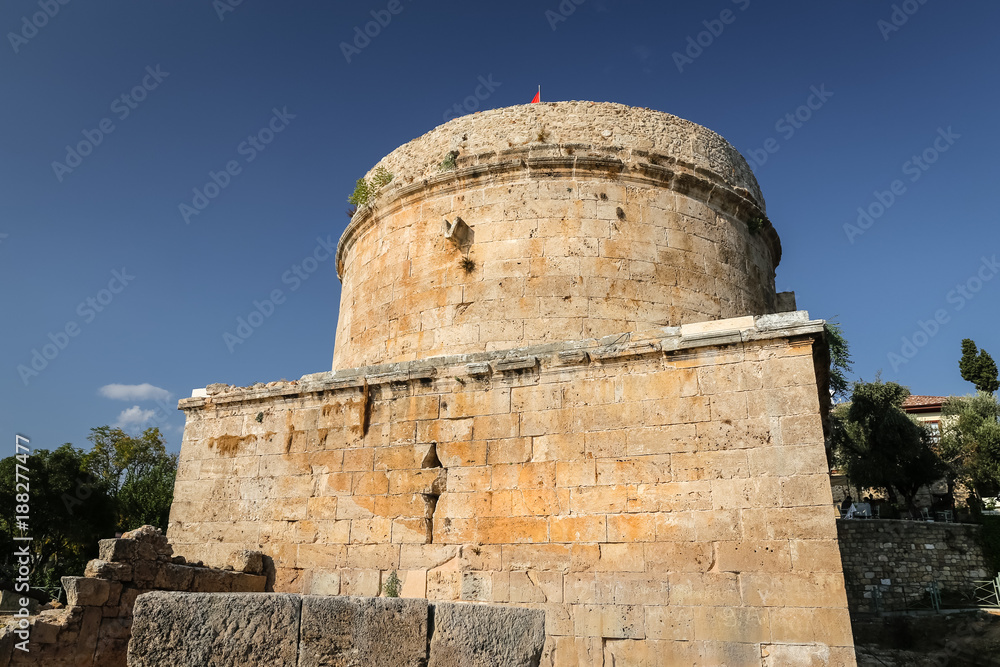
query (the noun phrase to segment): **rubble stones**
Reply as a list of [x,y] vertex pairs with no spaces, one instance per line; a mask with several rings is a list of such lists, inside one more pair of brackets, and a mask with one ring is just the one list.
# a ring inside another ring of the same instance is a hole
[[44,611],[29,619],[29,652],[14,650],[14,643],[22,640],[13,633],[14,627],[11,621],[0,629],[0,665],[21,665],[43,667],[125,667],[127,647],[132,627],[133,608],[142,595],[156,589],[213,592],[225,591],[260,592],[266,588],[265,576],[183,565],[183,559],[171,558],[171,547],[158,529],[146,526],[117,539],[100,541],[100,554],[103,558],[89,561],[84,577],[64,577],[62,581],[67,593],[68,606],[63,609]]

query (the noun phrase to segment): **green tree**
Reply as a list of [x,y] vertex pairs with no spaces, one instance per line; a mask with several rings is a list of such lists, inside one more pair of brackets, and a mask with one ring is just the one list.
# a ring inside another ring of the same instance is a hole
[[997,391],[1000,386],[1000,380],[998,380],[998,368],[991,356],[984,350],[978,350],[974,341],[970,339],[964,339],[961,344],[962,354],[959,365],[962,378],[974,384],[978,391],[992,393]]
[[825,325],[826,338],[830,352],[830,386],[834,398],[843,398],[847,396],[849,388],[847,374],[851,372],[853,364],[849,350],[849,346],[839,323],[829,320]]
[[118,428],[103,426],[92,429],[88,438],[93,444],[92,450],[86,454],[86,466],[88,471],[104,483],[114,503],[118,531],[125,532],[149,523],[166,531],[177,466],[177,455],[167,454],[164,441],[158,428],[148,428],[140,436],[131,436]]
[[[97,540],[114,535],[115,512],[106,484],[88,474],[84,452],[67,443],[52,451],[42,449],[36,450],[23,461],[11,456],[0,461],[0,496],[7,501],[0,504],[0,576],[6,589],[17,576],[18,563],[13,553],[27,543],[31,583],[33,587],[44,588],[52,594],[58,587],[60,577],[66,575],[82,575],[87,559],[97,557]],[[17,524],[17,495],[24,492],[24,479],[17,476],[17,472],[28,475],[27,530],[22,533]],[[15,541],[14,537],[24,534],[33,537],[31,542]]]
[[891,502],[895,503],[898,492],[912,515],[916,516],[915,495],[920,488],[940,478],[943,470],[940,460],[931,447],[929,435],[925,429],[902,410],[902,403],[909,394],[908,389],[892,382],[883,382],[878,378],[872,383],[860,381],[854,384],[850,403],[838,405],[833,411],[831,437],[838,463],[854,486],[883,489]]
[[978,498],[995,495],[1000,487],[1000,404],[994,394],[980,391],[977,395],[962,397],[950,397],[943,407],[943,426],[940,448],[942,457],[948,466],[950,477],[971,489]]

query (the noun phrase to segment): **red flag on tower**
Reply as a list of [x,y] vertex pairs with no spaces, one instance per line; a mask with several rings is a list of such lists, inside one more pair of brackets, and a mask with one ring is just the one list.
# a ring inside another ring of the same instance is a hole
[[538,91],[536,94],[531,103],[533,104],[538,103],[540,103],[540,85]]

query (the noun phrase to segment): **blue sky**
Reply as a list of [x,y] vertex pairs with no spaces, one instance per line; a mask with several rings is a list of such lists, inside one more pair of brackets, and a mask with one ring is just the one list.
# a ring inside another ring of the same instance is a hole
[[[996,169],[1000,5],[982,0],[957,4],[938,1],[803,3],[727,0],[697,3],[590,0],[488,3],[407,0],[363,2],[192,0],[181,2],[10,0],[0,7],[0,82],[5,95],[0,111],[0,260],[4,363],[0,375],[1,433],[27,435],[36,447],[83,444],[91,426],[119,423],[133,429],[158,423],[176,451],[184,422],[175,400],[211,382],[248,385],[330,369],[339,298],[334,261],[317,262],[311,274],[300,268],[319,246],[336,242],[348,221],[344,211],[355,180],[389,151],[439,125],[454,104],[464,105],[483,77],[496,84],[482,109],[527,103],[541,83],[544,100],[610,101],[667,111],[718,131],[752,160],[785,251],[776,282],[815,317],[839,319],[851,344],[857,377],[884,376],[925,394],[967,393],[973,387],[958,376],[959,340],[969,336],[1000,359],[996,312],[1000,288],[993,260],[1000,250],[992,182]],[[247,340],[230,351],[222,338],[277,288],[287,297]],[[361,50],[344,49],[374,13],[389,21]],[[225,186],[195,215],[180,212],[211,179]],[[36,376],[19,373],[47,343],[50,358]],[[267,127],[279,130],[255,147],[246,140]],[[83,155],[66,154],[83,141]]]

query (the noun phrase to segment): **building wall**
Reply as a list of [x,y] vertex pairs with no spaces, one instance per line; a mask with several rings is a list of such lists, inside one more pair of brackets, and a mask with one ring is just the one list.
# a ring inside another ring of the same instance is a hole
[[[582,339],[776,311],[775,269],[780,260],[780,241],[765,216],[763,200],[745,161],[725,140],[709,130],[667,114],[609,104],[562,103],[516,107],[454,120],[394,151],[379,163],[395,176],[373,205],[357,212],[338,245],[338,272],[343,282],[333,370]],[[473,230],[461,244],[444,237],[445,223],[460,219]],[[451,150],[457,156],[453,170],[440,167]],[[463,258],[474,262],[474,268],[461,266]]]
[[982,549],[982,529],[980,525],[928,522],[922,521],[848,520],[837,523],[848,598],[852,611],[868,613],[875,611],[874,591],[878,587],[882,595],[881,610],[898,610],[914,607],[926,598],[925,587],[936,581],[944,597],[969,595],[975,587],[975,581],[992,578],[996,573],[988,572]]
[[814,356],[823,326],[799,314],[775,320],[749,318],[681,327],[653,339],[617,338],[558,344],[498,355],[480,354],[306,376],[300,381],[246,389],[212,386],[207,397],[182,400],[187,420],[168,535],[178,554],[223,565],[238,549],[259,548],[274,561],[276,591],[376,596],[389,572],[399,571],[405,597],[517,604],[546,611],[546,665],[609,664],[854,665],[852,641],[826,461]]

